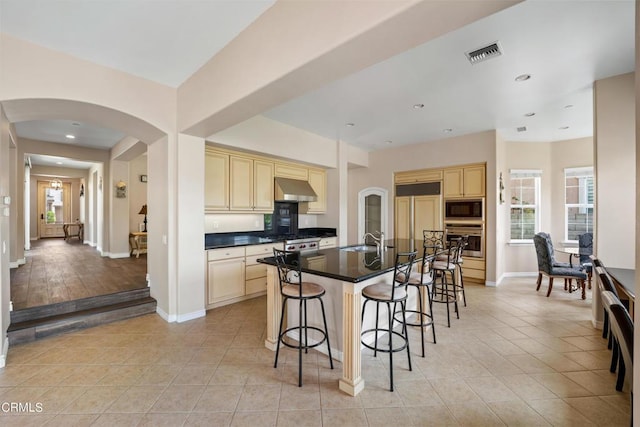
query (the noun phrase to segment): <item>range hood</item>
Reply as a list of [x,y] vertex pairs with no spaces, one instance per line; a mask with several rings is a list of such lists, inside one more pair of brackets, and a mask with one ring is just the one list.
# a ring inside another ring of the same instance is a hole
[[288,201],[309,202],[313,202],[317,200],[317,196],[310,184],[306,181],[288,178],[276,177],[275,180],[275,201]]

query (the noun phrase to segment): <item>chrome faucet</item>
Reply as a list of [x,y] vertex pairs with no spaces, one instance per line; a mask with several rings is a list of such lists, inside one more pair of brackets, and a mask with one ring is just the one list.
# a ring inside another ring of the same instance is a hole
[[[367,233],[363,236],[363,241],[366,245],[366,241],[367,237],[371,237],[374,241],[375,244],[377,248],[378,253],[379,253],[385,250],[384,243],[384,233],[381,231],[377,231],[373,233]],[[380,236],[376,236],[374,233],[378,233],[379,235]]]

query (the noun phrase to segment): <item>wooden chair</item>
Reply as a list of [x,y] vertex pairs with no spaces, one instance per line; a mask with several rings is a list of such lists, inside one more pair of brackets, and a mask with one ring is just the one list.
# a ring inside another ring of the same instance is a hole
[[566,280],[577,279],[578,287],[582,289],[582,299],[586,299],[586,286],[587,274],[579,268],[572,267],[568,267],[554,265],[553,254],[553,248],[547,233],[538,233],[533,238],[536,251],[539,272],[537,282],[536,292],[540,289],[543,275],[549,277],[549,284],[547,294],[547,298],[550,295],[553,285],[554,278],[561,278]]

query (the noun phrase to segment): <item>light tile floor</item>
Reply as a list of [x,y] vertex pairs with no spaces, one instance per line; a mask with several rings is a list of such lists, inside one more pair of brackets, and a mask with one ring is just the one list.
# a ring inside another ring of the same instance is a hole
[[[428,343],[426,358],[419,357],[419,331],[411,330],[413,371],[407,371],[406,356],[394,359],[395,392],[388,392],[388,366],[386,354],[374,359],[370,353],[363,356],[363,374],[367,387],[358,397],[349,397],[338,390],[337,381],[341,374],[340,362],[332,372],[325,356],[314,351],[304,356],[304,386],[297,388],[297,354],[285,349],[277,369],[272,368],[274,353],[264,348],[266,305],[264,297],[210,311],[205,318],[178,324],[168,324],[155,314],[9,348],[7,366],[0,371],[0,425],[107,426],[379,426],[405,426],[584,425],[629,426],[629,392],[615,392],[615,375],[609,372],[610,355],[600,331],[592,328],[590,298],[584,301],[557,288],[549,297],[535,291],[535,278],[510,279],[497,288],[467,285],[468,307],[460,308],[460,319],[452,319],[451,328],[447,328],[444,306],[435,307],[437,344]],[[23,404],[21,412],[8,412],[10,402]]]

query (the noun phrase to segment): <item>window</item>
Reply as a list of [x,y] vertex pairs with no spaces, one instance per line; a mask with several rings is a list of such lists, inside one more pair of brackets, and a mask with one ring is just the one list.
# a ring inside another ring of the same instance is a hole
[[540,211],[539,206],[541,171],[537,170],[510,170],[510,237],[511,241],[528,241],[532,240],[539,227],[539,221]]
[[565,239],[568,241],[573,241],[577,242],[579,235],[588,232],[593,232],[594,188],[593,171],[593,167],[583,167],[581,168],[569,168],[565,169]]

